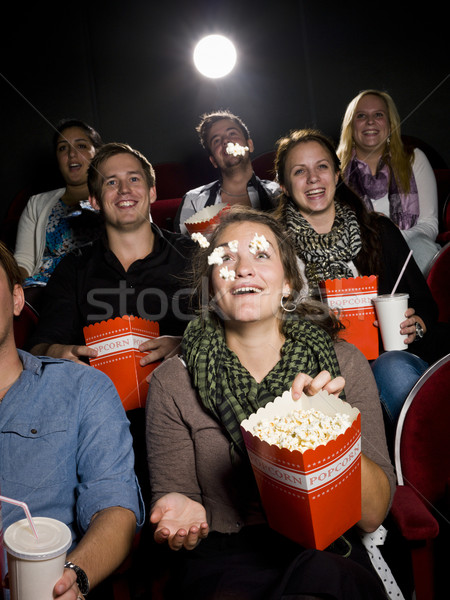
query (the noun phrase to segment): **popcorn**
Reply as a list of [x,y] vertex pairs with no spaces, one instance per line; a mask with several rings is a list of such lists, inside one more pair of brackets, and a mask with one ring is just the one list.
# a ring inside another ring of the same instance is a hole
[[228,246],[231,252],[236,253],[237,253],[238,249],[238,240],[233,240],[228,243]]
[[325,445],[328,441],[333,440],[346,431],[353,421],[350,415],[338,412],[335,416],[329,416],[316,409],[296,410],[282,417],[277,416],[268,421],[260,421],[253,427],[253,433],[262,440],[272,445],[291,450],[298,450],[302,452],[308,449],[314,449],[321,445]]
[[236,274],[234,270],[229,270],[227,266],[225,266],[220,269],[219,273],[220,277],[226,280],[234,281],[235,279]]
[[242,155],[240,156],[244,156],[246,151],[249,151],[249,147],[247,146],[244,147],[239,144],[238,143],[234,144],[230,141],[227,145],[226,149],[226,153],[230,155],[237,156]]
[[334,395],[322,390],[313,396],[302,395],[294,401],[291,388],[253,413],[239,425],[242,433],[269,526],[276,531],[305,547],[323,550],[361,519],[361,416],[359,410]]
[[225,249],[223,246],[219,246],[214,249],[214,250],[208,257],[208,264],[211,265],[216,264],[221,265],[223,262],[223,257],[225,253]]
[[266,239],[264,235],[259,236],[259,235],[255,233],[255,235],[249,245],[250,251],[252,254],[256,254],[259,251],[264,250],[264,251],[268,250],[270,245],[268,241]]
[[200,247],[205,248],[209,247],[210,243],[209,242],[205,236],[199,232],[194,232],[191,236],[192,240],[199,243]]

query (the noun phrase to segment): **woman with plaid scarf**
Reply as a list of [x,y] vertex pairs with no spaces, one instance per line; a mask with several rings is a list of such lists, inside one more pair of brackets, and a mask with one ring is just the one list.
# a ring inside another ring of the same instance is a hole
[[[373,569],[359,536],[359,531],[374,531],[381,524],[389,508],[396,481],[386,448],[380,404],[370,367],[358,349],[338,339],[340,325],[321,303],[302,301],[302,285],[293,248],[280,224],[266,213],[235,206],[225,214],[208,243],[199,248],[194,265],[196,298],[199,303],[199,316],[188,324],[183,341],[183,355],[165,361],[152,375],[147,403],[147,447],[152,496],[151,522],[155,527],[155,540],[181,552],[175,556],[168,592],[168,598],[263,600],[287,598],[386,598],[383,584]],[[358,407],[362,415],[362,516],[358,524],[324,551],[306,549],[268,528],[238,424],[245,418],[292,386],[294,397],[303,393],[313,395],[322,389],[345,398],[347,402]]]

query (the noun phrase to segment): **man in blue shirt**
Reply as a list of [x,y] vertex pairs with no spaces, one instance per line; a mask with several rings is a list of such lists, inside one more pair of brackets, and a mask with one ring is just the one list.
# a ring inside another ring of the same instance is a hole
[[[0,404],[0,488],[2,495],[28,503],[32,515],[56,518],[67,524],[72,532],[73,544],[70,548],[64,573],[54,588],[54,596],[74,600],[73,591],[79,597],[101,582],[121,564],[131,549],[137,525],[142,525],[144,514],[140,491],[133,468],[134,458],[129,424],[117,392],[108,377],[95,369],[67,360],[45,357],[36,357],[15,348],[13,319],[20,314],[24,303],[20,272],[12,255],[0,241]],[[24,516],[20,508],[2,502],[3,529]]]

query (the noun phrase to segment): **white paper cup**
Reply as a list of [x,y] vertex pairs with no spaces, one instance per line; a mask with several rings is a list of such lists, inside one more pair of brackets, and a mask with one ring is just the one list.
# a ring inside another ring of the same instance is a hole
[[377,318],[385,351],[400,350],[405,350],[408,346],[403,342],[407,336],[400,333],[400,323],[405,320],[405,313],[408,307],[408,301],[409,295],[405,293],[397,293],[393,295],[388,294],[380,295],[373,299],[377,315]]
[[4,533],[4,544],[7,552],[10,594],[11,600],[53,600],[53,587],[63,574],[67,551],[72,543],[71,531],[68,526],[56,519],[44,517],[33,518],[39,539],[35,537],[26,518],[11,524]]

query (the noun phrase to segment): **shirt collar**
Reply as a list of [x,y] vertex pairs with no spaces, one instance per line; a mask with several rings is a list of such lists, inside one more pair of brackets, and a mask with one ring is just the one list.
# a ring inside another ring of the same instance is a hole
[[[248,181],[247,183],[247,187],[251,185],[251,186],[256,187],[257,183],[256,175],[255,172],[252,172],[252,176],[251,177]],[[219,180],[218,180],[211,185],[214,185],[214,183],[220,187],[222,183],[222,177],[220,177]]]
[[20,349],[17,349],[18,354],[23,366],[24,371],[28,371],[37,376],[41,375],[42,370],[46,363],[54,363],[61,362],[64,360],[57,358],[42,356],[38,357]]

